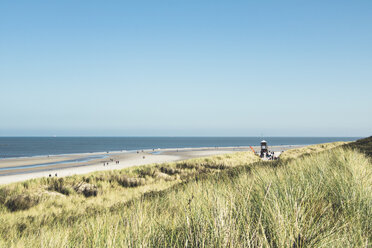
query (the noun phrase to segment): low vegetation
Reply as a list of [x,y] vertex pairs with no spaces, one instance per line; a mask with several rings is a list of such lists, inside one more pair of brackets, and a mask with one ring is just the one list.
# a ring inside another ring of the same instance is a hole
[[259,161],[258,157],[250,152],[239,152],[232,154],[220,155],[177,162],[134,167],[121,170],[105,171],[82,175],[60,178],[41,178],[8,185],[0,187],[0,233],[0,244],[6,240],[17,239],[22,236],[33,233],[41,226],[51,226],[58,224],[69,226],[72,220],[81,220],[106,211],[115,211],[128,202],[140,197],[145,193],[161,191],[180,183],[186,182],[197,176],[204,174],[214,174],[226,169],[237,166],[246,165]]
[[45,178],[0,187],[0,246],[9,247],[196,247],[370,247],[372,243],[372,167],[370,159],[355,148],[328,145],[311,151],[303,150],[295,156],[277,161],[261,161],[252,153],[244,152],[181,162],[137,167],[119,171],[99,172],[88,175],[54,179]]
[[346,147],[351,148],[355,150],[357,150],[367,155],[367,156],[372,157],[372,136],[368,137],[370,138],[361,139],[354,142],[349,143],[344,145]]
[[293,159],[298,157],[301,156],[312,154],[335,148],[336,147],[348,144],[349,142],[334,142],[332,143],[326,143],[314,145],[311,145],[303,147],[292,149],[285,151],[281,154],[280,159],[284,160],[289,159]]

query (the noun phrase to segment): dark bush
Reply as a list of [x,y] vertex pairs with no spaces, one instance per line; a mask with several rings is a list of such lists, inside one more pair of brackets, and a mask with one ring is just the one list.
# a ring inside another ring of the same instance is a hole
[[181,170],[173,168],[163,167],[161,167],[160,170],[161,172],[169,175],[173,175],[181,173]]
[[121,186],[126,187],[137,187],[143,185],[145,185],[146,181],[144,178],[130,178],[124,175],[121,175],[121,176],[117,178],[117,181]]
[[48,189],[51,190],[55,191],[68,196],[69,195],[73,192],[71,185],[66,185],[64,178],[58,178],[60,179],[55,179],[51,181],[49,186]]
[[40,202],[40,196],[37,195],[21,194],[20,195],[16,195],[12,197],[11,197],[5,202],[5,206],[11,211],[25,210],[30,208],[36,205]]
[[74,190],[79,194],[83,194],[85,197],[96,196],[98,195],[98,189],[96,185],[90,184],[84,182],[80,182],[82,183],[79,183],[74,186]]
[[177,168],[182,169],[196,169],[198,170],[202,168],[202,166],[198,164],[195,163],[195,164],[184,162],[178,162],[176,165]]
[[155,168],[141,168],[136,171],[140,177],[144,177],[143,178],[147,176],[154,177],[156,173],[158,170]]

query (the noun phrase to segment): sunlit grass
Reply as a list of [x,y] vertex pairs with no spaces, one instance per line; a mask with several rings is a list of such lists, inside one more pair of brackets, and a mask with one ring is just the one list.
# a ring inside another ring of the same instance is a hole
[[291,159],[296,158],[303,155],[319,152],[326,150],[332,149],[336,147],[344,145],[349,143],[351,142],[343,142],[341,141],[339,142],[325,143],[321,144],[311,145],[303,147],[287,150],[282,153],[280,157],[282,160],[287,159]]
[[[65,179],[75,182],[85,178],[85,182],[96,185],[99,191],[98,195],[89,197],[73,192],[69,195],[59,196],[45,200],[27,210],[11,212],[6,207],[2,208],[0,239],[0,246],[9,247],[197,247],[370,247],[372,243],[372,163],[365,155],[354,150],[337,147],[330,150],[328,145],[322,149],[300,151],[307,156],[268,162],[259,161],[252,153],[240,153],[182,162],[133,168],[120,172],[102,172]],[[147,183],[134,187],[124,187],[112,179],[115,175],[125,175],[130,178],[145,178]],[[30,182],[28,189],[38,189],[38,185],[50,185],[37,180]],[[21,194],[25,189],[18,184],[7,186]],[[165,180],[163,173],[170,177]]]
[[[41,226],[55,225],[57,223],[67,226],[73,221],[104,213],[119,208],[127,202],[140,197],[145,193],[161,191],[201,174],[212,174],[231,167],[255,162],[260,159],[251,152],[237,152],[237,153],[192,159],[184,161],[133,167],[121,170],[105,171],[62,178],[41,178],[8,185],[0,187],[0,230],[1,238],[16,239],[19,234],[32,233]],[[86,186],[85,191],[80,190]]]

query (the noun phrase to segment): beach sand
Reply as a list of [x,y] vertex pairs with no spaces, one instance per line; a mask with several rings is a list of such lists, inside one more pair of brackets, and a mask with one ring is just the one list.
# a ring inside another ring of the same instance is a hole
[[[0,184],[5,184],[22,181],[35,178],[54,176],[63,177],[78,174],[85,174],[97,171],[121,169],[133,166],[143,165],[157,163],[161,163],[184,160],[199,157],[203,157],[240,151],[249,151],[250,147],[222,147],[214,148],[187,148],[155,149],[134,151],[102,152],[96,153],[74,154],[45,156],[5,159],[0,160]],[[298,146],[272,146],[269,150],[276,151],[284,151]],[[77,162],[71,162],[71,160],[79,160],[93,158],[89,161]],[[41,166],[37,166],[40,164],[45,164],[47,163],[58,163]],[[259,147],[253,147],[255,151],[259,151]],[[23,168],[28,165],[30,168]],[[117,165],[115,161],[120,161]]]

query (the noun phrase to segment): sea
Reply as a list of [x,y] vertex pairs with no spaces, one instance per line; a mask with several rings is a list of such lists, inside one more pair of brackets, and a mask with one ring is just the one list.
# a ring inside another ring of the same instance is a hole
[[353,141],[362,137],[0,137],[0,159],[22,157],[82,153],[104,152],[111,151],[121,151],[125,150],[130,151],[145,149],[170,148],[186,148],[209,147],[227,147],[250,146],[258,146],[263,139],[267,140],[268,146],[287,145],[306,145],[340,141]]

